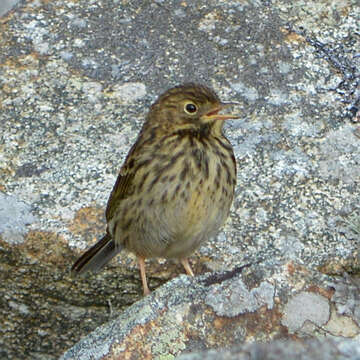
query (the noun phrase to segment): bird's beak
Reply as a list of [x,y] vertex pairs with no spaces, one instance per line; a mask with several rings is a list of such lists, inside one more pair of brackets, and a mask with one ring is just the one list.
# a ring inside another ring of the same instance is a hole
[[222,120],[235,119],[240,118],[240,115],[232,114],[219,114],[220,111],[228,107],[235,105],[240,105],[240,103],[236,102],[223,102],[218,105],[218,106],[214,108],[209,112],[201,116],[201,120],[205,122],[210,122],[214,120]]

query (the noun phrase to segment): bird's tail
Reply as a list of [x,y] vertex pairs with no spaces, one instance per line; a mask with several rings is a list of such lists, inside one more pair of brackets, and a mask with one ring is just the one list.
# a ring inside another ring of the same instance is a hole
[[93,246],[82,255],[74,264],[71,269],[71,273],[73,276],[80,275],[89,271],[96,272],[102,269],[113,257],[117,255],[122,248],[122,246],[116,245],[114,241],[109,234],[106,234]]

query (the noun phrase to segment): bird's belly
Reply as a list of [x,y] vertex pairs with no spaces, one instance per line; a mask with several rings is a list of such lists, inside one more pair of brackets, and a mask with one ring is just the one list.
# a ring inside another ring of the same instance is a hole
[[155,204],[144,213],[142,217],[143,221],[134,223],[134,227],[131,232],[133,241],[129,241],[128,248],[137,254],[146,257],[182,258],[186,257],[199,247],[201,243],[213,236],[223,224],[228,215],[232,199],[232,192],[227,196],[215,191],[211,187],[191,191],[180,200],[164,203]]

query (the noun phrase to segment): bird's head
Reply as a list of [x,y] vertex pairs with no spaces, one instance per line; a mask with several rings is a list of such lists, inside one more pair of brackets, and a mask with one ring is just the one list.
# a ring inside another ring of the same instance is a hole
[[191,129],[195,130],[203,127],[207,127],[222,130],[223,120],[240,118],[238,115],[230,114],[223,114],[219,112],[237,103],[229,102],[222,102],[213,90],[203,85],[188,83],[171,88],[161,95],[151,107],[147,120],[149,122],[161,122],[163,127],[179,129]]

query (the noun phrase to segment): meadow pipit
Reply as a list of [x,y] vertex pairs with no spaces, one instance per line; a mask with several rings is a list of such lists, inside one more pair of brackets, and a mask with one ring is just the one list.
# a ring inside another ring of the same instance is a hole
[[222,103],[213,90],[203,85],[189,83],[169,89],[152,105],[136,141],[130,150],[122,167],[108,201],[106,212],[107,230],[103,238],[81,256],[72,267],[72,272],[76,274],[99,270],[112,258],[124,248],[136,254],[138,258],[144,294],[150,293],[147,283],[144,259],[158,257],[179,259],[189,275],[194,276],[187,258],[204,241],[215,234],[227,218],[233,198],[236,181],[236,165],[232,147],[223,132],[224,120],[238,118],[238,116],[218,113],[224,108],[234,103]]

